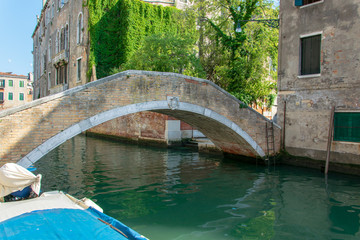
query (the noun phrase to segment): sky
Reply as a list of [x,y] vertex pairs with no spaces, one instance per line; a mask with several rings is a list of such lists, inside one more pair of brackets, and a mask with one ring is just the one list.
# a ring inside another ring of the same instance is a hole
[[32,53],[33,47],[33,42],[31,37],[36,25],[36,15],[40,15],[42,7],[42,0],[0,0],[0,72],[12,72],[13,74],[26,75],[30,72],[33,72],[33,57]]
[[[34,31],[36,24],[36,15],[40,15],[42,7],[42,0],[0,0],[0,72],[11,72],[20,75],[26,75],[30,72],[33,72],[33,57],[32,53],[33,47],[33,42],[31,37]],[[279,0],[272,0],[278,4]]]

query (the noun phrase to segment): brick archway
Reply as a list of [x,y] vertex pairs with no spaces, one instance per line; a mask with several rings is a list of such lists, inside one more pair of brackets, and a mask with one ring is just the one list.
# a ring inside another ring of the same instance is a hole
[[[254,157],[265,155],[266,147],[265,125],[268,120],[260,114],[248,107],[243,107],[242,103],[212,82],[205,80],[172,73],[147,72],[143,71],[126,71],[61,93],[37,100],[21,107],[0,112],[0,133],[3,137],[0,148],[0,166],[6,162],[17,162],[24,166],[28,166],[35,162],[50,151],[67,140],[97,125],[121,116],[142,111],[153,111],[169,115],[184,121],[197,128],[213,141],[223,152]],[[280,128],[275,125],[274,132],[277,152],[280,148]]]

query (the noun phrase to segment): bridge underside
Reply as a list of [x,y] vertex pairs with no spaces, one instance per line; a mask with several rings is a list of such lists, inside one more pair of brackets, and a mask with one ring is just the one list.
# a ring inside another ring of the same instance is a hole
[[212,118],[202,115],[191,112],[186,111],[172,110],[158,110],[153,112],[155,112],[171,116],[187,123],[192,126],[196,128],[212,141],[216,146],[224,152],[227,153],[252,157],[256,157],[258,156],[263,157],[263,151],[257,152],[253,147],[247,140],[251,142],[248,138],[246,140],[231,128]]

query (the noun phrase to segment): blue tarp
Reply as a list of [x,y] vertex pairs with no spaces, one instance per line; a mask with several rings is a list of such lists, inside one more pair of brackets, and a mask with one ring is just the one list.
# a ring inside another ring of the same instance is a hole
[[[144,240],[146,239],[136,232],[115,219],[112,218],[92,208],[86,210],[74,209],[57,209],[41,210],[23,214],[19,216],[7,220],[0,223],[0,239],[4,240],[37,239],[76,239],[74,240],[89,239],[116,239],[123,240],[127,239],[134,240]],[[109,224],[113,226],[112,228]]]

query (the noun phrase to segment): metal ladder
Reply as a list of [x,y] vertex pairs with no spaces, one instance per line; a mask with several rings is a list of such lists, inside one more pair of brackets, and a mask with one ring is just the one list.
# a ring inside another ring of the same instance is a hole
[[266,133],[267,151],[266,159],[270,164],[270,157],[274,155],[275,153],[275,148],[274,131],[274,125],[272,121],[270,122],[266,122]]

